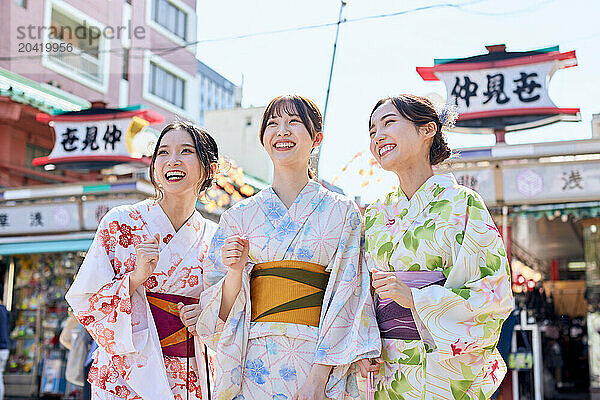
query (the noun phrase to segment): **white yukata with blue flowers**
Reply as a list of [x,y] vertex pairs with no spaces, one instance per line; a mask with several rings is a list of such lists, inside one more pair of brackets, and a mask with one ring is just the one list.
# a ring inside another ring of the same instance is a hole
[[[381,344],[370,292],[369,274],[359,264],[361,229],[361,215],[355,203],[347,198],[332,192],[311,179],[288,210],[270,186],[254,196],[237,204],[222,215],[218,229],[214,236],[203,270],[205,289],[201,298],[203,311],[198,321],[197,330],[202,340],[216,352],[214,367],[215,385],[213,398],[221,400],[290,400],[304,383],[314,363],[334,366],[326,388],[326,397],[334,399],[359,398],[354,361],[379,355]],[[254,264],[280,260],[299,260],[323,265],[330,274],[321,312],[319,327],[289,323],[265,322],[251,322],[250,286],[249,277]],[[250,255],[242,279],[242,288],[226,322],[221,321],[218,316],[221,302],[222,285],[228,269],[221,261],[221,248],[225,239],[233,235],[242,235],[250,241]]]

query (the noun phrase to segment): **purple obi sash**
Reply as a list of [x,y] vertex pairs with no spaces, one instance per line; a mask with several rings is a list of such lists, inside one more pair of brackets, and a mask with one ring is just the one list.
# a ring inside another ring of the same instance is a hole
[[186,326],[184,326],[180,318],[177,304],[181,302],[186,305],[198,303],[198,299],[177,295],[160,293],[146,292],[147,299],[150,305],[150,309],[155,322],[162,349],[163,355],[170,356],[188,358],[195,356],[193,336],[188,331]]
[[[376,298],[376,315],[382,338],[389,339],[416,340],[421,339],[415,322],[410,309],[401,306],[391,299],[384,299]],[[393,273],[407,285],[411,288],[415,288],[419,289],[433,285],[444,285],[446,278],[441,272],[433,271],[403,271]]]

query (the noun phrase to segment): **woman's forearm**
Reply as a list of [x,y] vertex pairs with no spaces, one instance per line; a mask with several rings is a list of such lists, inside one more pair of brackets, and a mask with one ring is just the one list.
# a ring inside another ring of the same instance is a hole
[[308,377],[307,382],[309,380],[314,382],[325,387],[332,369],[331,365],[316,364],[315,362],[312,367]]
[[242,283],[242,276],[243,270],[241,271],[232,270],[230,269],[227,274],[224,281],[222,289],[222,297],[221,304],[219,312],[219,318],[225,322],[241,289]]

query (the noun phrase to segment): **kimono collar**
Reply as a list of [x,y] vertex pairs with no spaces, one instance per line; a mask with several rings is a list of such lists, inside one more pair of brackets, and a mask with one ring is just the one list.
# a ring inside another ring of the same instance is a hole
[[204,220],[196,209],[188,220],[176,232],[168,217],[160,205],[156,201],[150,200],[145,200],[139,204],[143,205],[140,210],[142,219],[146,224],[146,228],[150,238],[156,233],[160,233],[159,251],[162,251],[169,244],[175,245],[178,244],[193,243],[195,239],[198,235],[202,236],[202,231],[205,224]]
[[300,192],[288,210],[285,205],[277,195],[271,185],[257,194],[257,202],[272,225],[276,228],[283,220],[301,221],[307,218],[315,209],[324,198],[326,190],[317,182],[310,180]]
[[436,174],[427,179],[409,200],[400,187],[395,191],[388,194],[383,202],[384,205],[401,207],[407,209],[407,214],[413,216],[417,214],[442,193],[446,188],[456,186],[457,182],[452,173],[445,173],[441,174]]

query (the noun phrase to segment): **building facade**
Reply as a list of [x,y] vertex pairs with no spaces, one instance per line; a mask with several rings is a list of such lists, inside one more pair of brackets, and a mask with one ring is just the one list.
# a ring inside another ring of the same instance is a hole
[[168,122],[177,116],[196,121],[199,114],[196,73],[196,0],[8,0],[0,3],[0,12],[3,22],[0,26],[0,51],[5,58],[0,61],[0,66],[37,82],[53,85],[90,101],[104,101],[110,108],[140,103],[164,115]]
[[259,132],[261,120],[265,107],[239,108],[207,111],[204,117],[204,125],[213,136],[219,145],[220,155],[230,160],[234,160],[243,167],[245,173],[263,182],[271,182],[273,175],[272,164],[259,139]]
[[223,109],[227,109],[235,107],[240,107],[241,103],[241,88],[236,86],[217,72],[199,60],[197,62],[197,72],[198,88],[200,96],[198,123],[204,124],[204,113],[208,111]]

